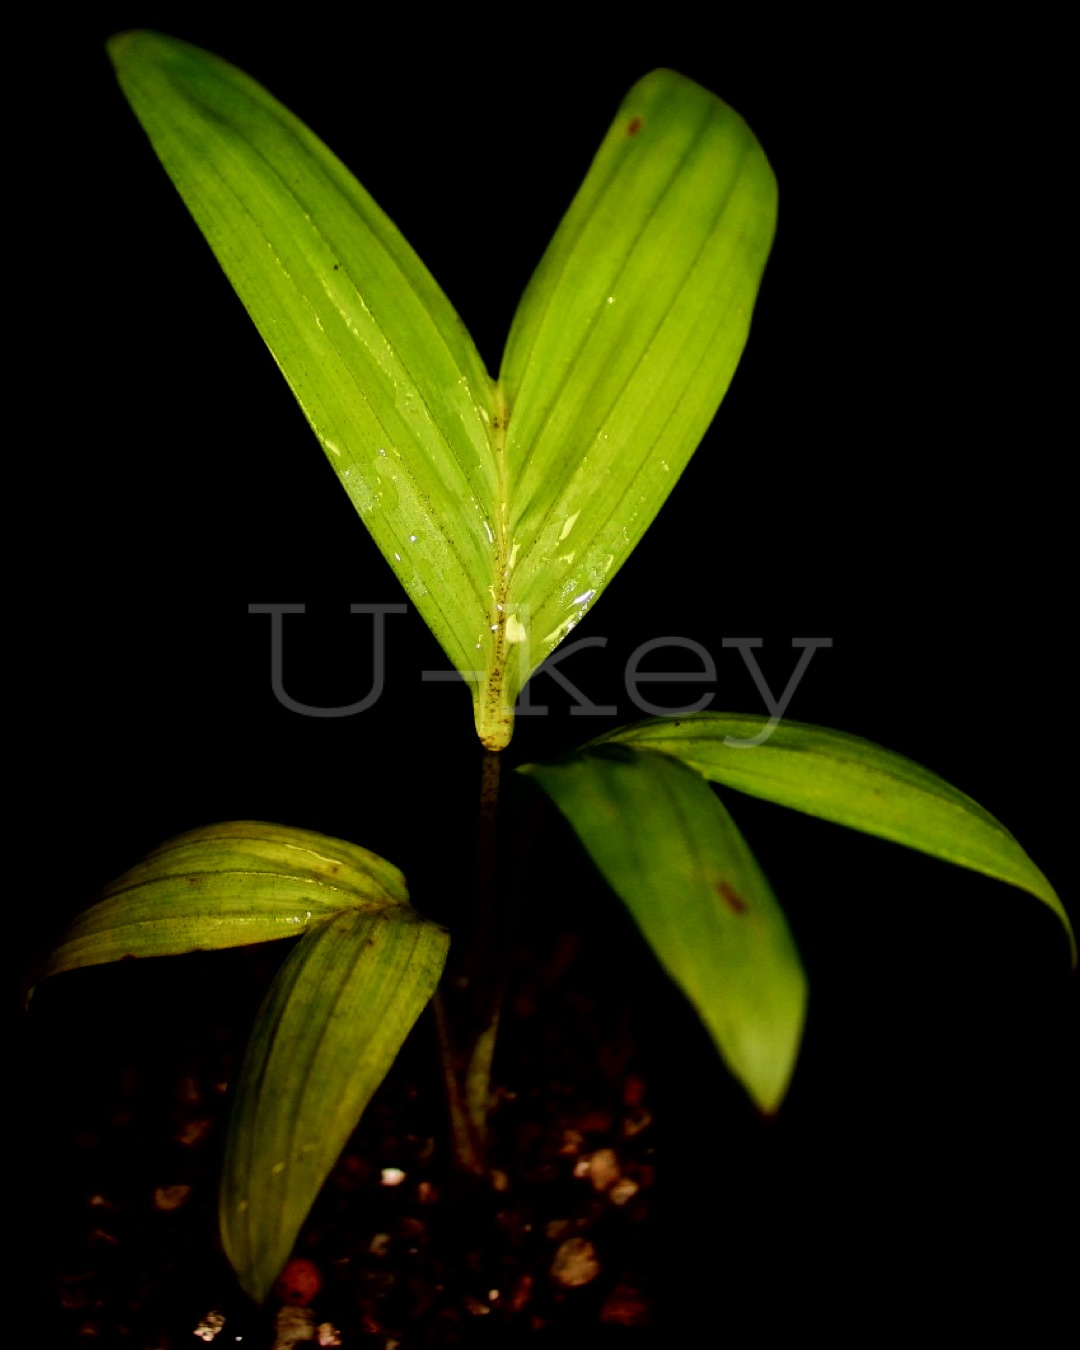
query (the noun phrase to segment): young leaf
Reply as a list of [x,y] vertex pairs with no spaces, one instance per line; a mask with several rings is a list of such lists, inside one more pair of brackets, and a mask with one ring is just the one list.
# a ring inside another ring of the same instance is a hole
[[558,807],[611,887],[625,903],[660,962],[699,1014],[724,1060],[763,1112],[777,1111],[794,1069],[805,1018],[807,988],[798,953],[782,912],[767,881],[729,814],[701,778],[671,757],[613,746],[581,753],[563,762],[523,767]]
[[294,116],[245,74],[210,53],[153,32],[130,32],[111,38],[109,49],[121,86],[170,176],[259,330],[365,524],[451,661],[463,673],[492,663],[493,510],[499,474],[491,423],[496,402],[492,382],[462,322],[430,274],[390,220],[337,158]]
[[868,741],[841,732],[786,720],[769,727],[769,718],[703,712],[685,718],[647,720],[600,738],[594,744],[619,744],[671,754],[714,782],[908,847],[1024,889],[1047,905],[1062,920],[1076,965],[1076,942],[1066,911],[1049,882],[1005,827],[975,801],[920,765]]
[[[739,115],[701,87],[669,70],[656,70],[629,92],[523,297],[514,319],[499,378],[508,409],[505,455],[510,486],[506,605],[519,622],[507,638],[529,636],[523,674],[535,668],[582,617],[635,547],[685,467],[720,405],[740,357],[775,227],[777,186],[762,149]],[[512,665],[506,687],[515,696],[521,681]]]
[[394,906],[378,911],[350,910],[319,922],[303,937],[280,970],[260,1012],[236,1085],[230,1118],[220,1198],[220,1224],[224,1247],[245,1290],[260,1303],[288,1258],[305,1217],[355,1125],[438,983],[449,943],[445,932],[406,907]]
[[77,917],[34,975],[35,982],[62,971],[132,957],[147,957],[223,948],[298,936],[310,923],[342,910],[372,910],[409,904],[403,876],[391,864],[356,845],[309,831],[258,822],[230,822],[193,830],[165,842],[107,888],[98,903]]
[[257,84],[225,62],[173,39],[139,31],[114,37],[109,47],[122,87],[165,166],[267,343],[374,539],[456,668],[472,686],[477,731],[486,746],[501,749],[511,738],[514,702],[525,681],[598,597],[658,511],[715,413],[741,352],[775,225],[775,183],[762,151],[744,122],[713,95],[671,71],[655,71],[631,90],[521,303],[496,386],[448,300],[390,221],[327,148]]

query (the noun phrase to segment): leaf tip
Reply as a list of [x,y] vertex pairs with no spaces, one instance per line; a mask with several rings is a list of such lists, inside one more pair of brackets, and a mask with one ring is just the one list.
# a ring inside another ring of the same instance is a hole
[[109,37],[105,44],[106,51],[114,67],[119,67],[125,55],[141,36],[143,30],[132,29],[118,32]]

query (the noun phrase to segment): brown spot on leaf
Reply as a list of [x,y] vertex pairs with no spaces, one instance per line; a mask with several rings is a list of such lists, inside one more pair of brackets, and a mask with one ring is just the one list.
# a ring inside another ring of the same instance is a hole
[[643,125],[642,118],[635,116],[629,123],[627,129],[627,134],[631,136],[637,135]]
[[721,880],[714,883],[715,889],[732,911],[737,914],[744,914],[748,908],[747,903],[727,881]]

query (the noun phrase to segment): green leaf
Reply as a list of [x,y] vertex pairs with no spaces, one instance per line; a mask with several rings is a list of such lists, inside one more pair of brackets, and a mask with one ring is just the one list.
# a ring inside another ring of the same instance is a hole
[[1016,886],[1037,897],[1059,917],[1068,936],[1074,967],[1077,956],[1075,937],[1064,907],[1049,882],[1006,828],[979,804],[921,765],[856,736],[792,721],[704,712],[680,719],[651,719],[599,738],[594,744],[616,743],[673,755],[711,781],[908,847]]
[[[726,392],[748,335],[750,317],[775,229],[776,184],[764,152],[738,114],[696,84],[666,69],[643,78],[627,95],[584,181],[531,281],[515,316],[499,379],[510,411],[505,448],[511,491],[507,532],[512,566],[506,591],[509,609],[530,637],[526,671],[535,668],[584,615],[636,545],[686,466]],[[507,688],[516,695],[519,682],[511,669]]]
[[220,1199],[220,1223],[224,1248],[247,1292],[261,1303],[290,1254],[304,1219],[349,1136],[437,984],[447,954],[446,932],[405,907],[394,906],[378,911],[350,910],[318,922],[300,941],[279,972],[262,1007],[236,1084],[228,1131]]
[[122,87],[161,160],[263,337],[357,510],[428,625],[460,671],[491,664],[494,642],[489,623],[492,571],[491,516],[499,469],[490,427],[495,403],[494,388],[470,337],[441,290],[390,220],[322,142],[253,80],[224,61],[183,42],[146,31],[114,36],[108,47]]
[[671,71],[654,71],[631,90],[522,301],[513,325],[498,385],[491,380],[454,309],[399,232],[334,156],[303,125],[248,77],[208,53],[153,33],[135,32],[114,37],[108,46],[122,86],[161,159],[263,336],[369,531],[456,668],[472,686],[477,731],[487,747],[502,748],[511,737],[515,699],[528,677],[589,609],[656,515],[716,411],[740,355],[775,225],[775,183],[762,151],[741,119],[711,94]]
[[411,909],[402,875],[385,860],[348,842],[303,830],[257,822],[231,822],[191,831],[166,842],[106,889],[99,903],[77,918],[35,977],[39,979],[77,967],[135,956],[157,956],[303,936],[279,972],[255,1028],[236,1090],[221,1197],[223,1240],[243,1286],[261,1301],[287,1257],[303,1219],[346,1139],[438,982],[449,944],[446,932]]
[[614,746],[587,751],[560,763],[524,766],[564,815],[607,882],[625,903],[660,962],[699,1014],[724,1060],[762,1111],[776,1112],[789,1084],[803,1031],[807,993],[806,979],[786,919],[757,863],[726,810],[701,778],[671,757]]
[[117,960],[211,950],[298,936],[310,924],[340,910],[372,910],[408,904],[404,878],[391,864],[358,846],[313,832],[259,822],[230,822],[193,830],[169,840],[105,889],[99,902],[76,918],[36,973],[34,982],[62,971]]

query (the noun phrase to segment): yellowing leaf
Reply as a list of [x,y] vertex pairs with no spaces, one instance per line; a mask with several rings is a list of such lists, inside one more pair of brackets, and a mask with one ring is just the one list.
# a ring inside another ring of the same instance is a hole
[[448,942],[445,932],[406,907],[396,906],[377,911],[349,910],[320,921],[300,942],[284,963],[259,1013],[233,1095],[219,1205],[222,1241],[244,1288],[260,1303],[288,1258],[309,1209],[376,1088],[384,1078],[414,1022],[434,992],[445,961]]
[[392,864],[353,844],[309,831],[259,822],[240,821],[200,828],[168,840],[108,887],[96,904],[75,918],[35,975],[36,981],[66,970],[133,957],[147,957],[217,949],[298,936],[313,922],[344,909],[375,909],[408,903],[404,879]]
[[223,1240],[242,1285],[261,1301],[286,1260],[304,1218],[351,1130],[437,985],[447,953],[448,934],[410,908],[402,874],[383,859],[345,841],[307,831],[257,822],[231,822],[192,831],[167,841],[106,889],[103,900],[75,920],[36,978],[99,962],[221,948],[301,935],[274,982],[255,1027],[235,1092],[220,1203]]

